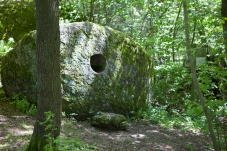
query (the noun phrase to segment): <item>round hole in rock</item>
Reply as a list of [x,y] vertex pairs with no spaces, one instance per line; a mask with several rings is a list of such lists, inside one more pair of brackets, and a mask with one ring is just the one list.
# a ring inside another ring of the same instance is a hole
[[90,58],[90,63],[91,67],[95,72],[99,73],[104,71],[106,66],[106,58],[101,54],[94,54],[96,55],[92,55]]

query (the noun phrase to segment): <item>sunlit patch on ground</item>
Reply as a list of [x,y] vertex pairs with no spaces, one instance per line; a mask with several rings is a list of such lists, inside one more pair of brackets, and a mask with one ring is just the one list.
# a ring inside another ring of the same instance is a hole
[[6,149],[13,150],[22,148],[29,142],[33,129],[33,123],[34,121],[32,117],[26,116],[10,116],[0,115],[0,149]]

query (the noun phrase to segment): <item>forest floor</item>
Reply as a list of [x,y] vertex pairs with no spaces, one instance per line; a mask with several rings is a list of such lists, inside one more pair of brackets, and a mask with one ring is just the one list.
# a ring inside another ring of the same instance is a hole
[[[61,136],[64,140],[71,140],[71,143],[68,141],[68,147],[71,145],[71,148],[66,150],[74,150],[72,144],[81,148],[76,150],[86,150],[109,151],[213,151],[208,147],[211,143],[208,137],[189,131],[185,131],[173,129],[165,129],[158,125],[150,124],[148,123],[144,124],[133,122],[126,131],[115,131],[103,130],[92,127],[88,122],[84,122],[74,121],[65,118],[62,123],[62,127]],[[7,101],[0,101],[0,151],[12,151],[23,150],[28,143],[31,136],[33,130],[33,126],[35,119],[34,117],[28,116],[20,112],[11,104]],[[82,142],[85,147],[81,147],[81,144],[78,144],[78,142]]]

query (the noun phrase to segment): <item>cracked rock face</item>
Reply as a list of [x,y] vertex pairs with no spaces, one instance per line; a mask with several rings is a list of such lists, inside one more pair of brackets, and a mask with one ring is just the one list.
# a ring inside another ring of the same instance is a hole
[[[87,118],[99,111],[106,111],[116,113],[124,114],[146,108],[149,102],[150,88],[152,84],[152,77],[153,73],[152,62],[150,58],[139,45],[126,35],[110,28],[87,22],[80,22],[60,25],[61,36],[61,72],[63,99],[63,111],[74,116],[78,119],[82,120]],[[12,50],[3,58],[1,71],[3,88],[8,96],[12,96],[18,93],[21,97],[26,96],[29,101],[36,104],[37,99],[35,50],[35,44],[36,32],[34,31],[27,35],[18,43],[16,47]]]

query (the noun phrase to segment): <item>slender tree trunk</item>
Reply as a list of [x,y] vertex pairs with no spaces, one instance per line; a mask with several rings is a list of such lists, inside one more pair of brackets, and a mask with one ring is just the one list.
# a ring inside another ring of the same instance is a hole
[[223,31],[224,39],[225,51],[226,57],[227,55],[227,19],[226,21],[227,17],[227,0],[222,0],[222,4],[221,9],[223,20],[224,18]]
[[89,21],[92,22],[94,22],[94,1],[96,0],[90,0],[90,17]]
[[215,151],[220,151],[213,128],[211,116],[210,111],[205,105],[205,100],[203,96],[202,92],[200,88],[196,73],[195,64],[194,66],[193,56],[190,45],[189,33],[188,16],[187,4],[187,0],[183,0],[184,16],[185,30],[186,44],[187,54],[189,59],[190,67],[191,72],[194,85],[196,90],[198,94],[199,99],[204,111],[207,121],[209,131],[211,140],[212,140]]
[[[36,50],[37,66],[37,76],[38,98],[38,106],[37,117],[32,137],[29,145],[27,149],[29,151],[43,151],[46,144],[51,144],[50,139],[47,138],[47,135],[54,139],[58,137],[60,134],[62,104],[61,101],[61,91],[60,68],[60,42],[59,19],[59,0],[36,0],[37,30]],[[50,112],[54,115],[52,121],[48,121],[44,126],[42,122],[46,121],[46,112]],[[46,129],[47,125],[52,127],[52,129]]]
[[[222,0],[221,9],[222,16],[224,20],[224,23],[222,24],[223,30],[224,41],[225,51],[225,55],[227,58],[227,0]],[[225,139],[225,146],[227,150],[227,127],[226,129],[225,124],[222,125],[224,125]],[[223,91],[223,99],[226,100],[227,98],[227,92],[226,87],[225,85],[222,91]],[[227,64],[226,59],[227,61],[226,57],[224,61],[225,66]],[[224,83],[224,81],[221,82]]]
[[172,61],[175,62],[175,52],[176,54],[175,49],[175,41],[174,41],[176,37],[177,33],[177,24],[180,14],[182,6],[182,2],[181,1],[179,8],[176,19],[174,23],[173,36],[172,52]]
[[[225,54],[225,60],[224,58],[223,63],[220,63],[224,66],[226,66],[227,64],[227,0],[222,0],[222,4],[221,9],[222,15],[224,22],[222,26],[223,26],[223,34],[224,38]],[[227,92],[226,88],[227,86],[224,86],[223,90],[221,91],[223,91],[224,99],[225,101],[227,98]],[[223,83],[224,83],[224,81],[222,82]],[[224,85],[226,84],[224,84],[222,84]]]

